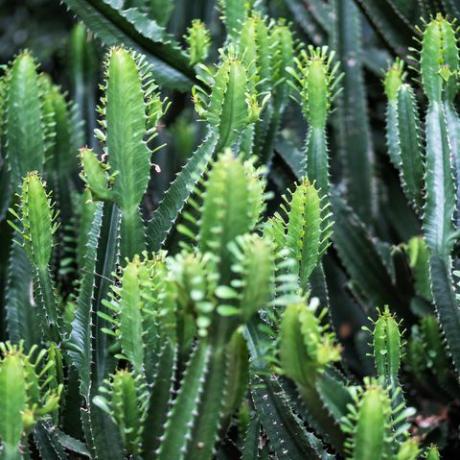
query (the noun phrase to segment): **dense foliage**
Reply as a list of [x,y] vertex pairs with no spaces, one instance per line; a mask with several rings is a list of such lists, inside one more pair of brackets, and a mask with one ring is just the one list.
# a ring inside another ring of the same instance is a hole
[[[460,119],[457,111],[460,76],[459,32],[460,6],[455,0],[195,0],[62,0],[69,13],[58,2],[35,0],[13,7],[0,3],[5,29],[0,55],[4,60],[15,46],[32,48],[15,53],[0,76],[0,307],[0,459],[43,459],[274,460],[327,459],[378,460],[454,459],[459,451],[460,302],[458,237],[460,221]],[[43,20],[27,20],[49,8]],[[50,73],[42,72],[37,55]],[[74,16],[80,21],[66,31]]]

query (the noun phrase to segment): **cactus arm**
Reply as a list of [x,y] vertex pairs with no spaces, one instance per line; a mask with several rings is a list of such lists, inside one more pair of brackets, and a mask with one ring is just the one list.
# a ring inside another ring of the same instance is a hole
[[109,175],[109,166],[98,159],[96,154],[93,150],[86,148],[82,148],[80,151],[80,157],[82,172],[80,176],[87,185],[94,199],[102,201],[114,201],[114,193],[109,187],[109,183],[111,179]]
[[[102,227],[98,245],[96,271],[100,276],[96,277],[96,283],[94,293],[94,311],[107,313],[107,309],[103,304],[102,300],[106,298],[114,279],[114,273],[119,255],[119,241],[120,211],[114,203],[104,203]],[[93,455],[104,460],[121,460],[122,456],[121,439],[114,423],[109,416],[91,402],[90,412],[82,411],[82,420],[85,432],[91,440],[90,446]],[[95,316],[95,343],[94,357],[95,365],[91,385],[91,401],[97,389],[102,384],[104,379],[113,369],[114,361],[109,349],[112,344],[109,337],[101,330],[109,325],[101,316]]]
[[386,432],[389,421],[390,409],[389,410],[390,400],[380,387],[375,387],[367,390],[361,400],[358,410],[355,430],[353,434],[352,455],[352,460],[364,460],[370,458],[377,460],[383,460],[386,456]]
[[325,127],[311,127],[307,136],[306,147],[307,168],[306,166],[307,176],[310,180],[315,181],[316,186],[320,189],[322,195],[327,194],[329,189],[329,175],[328,154],[328,150],[325,129]]
[[292,33],[288,26],[282,23],[278,23],[270,30],[269,41],[274,43],[274,49],[271,56],[271,98],[265,109],[260,121],[256,124],[255,143],[255,153],[260,158],[261,164],[270,164],[273,156],[273,148],[280,126],[283,114],[289,99],[291,92],[290,84],[291,76],[287,69],[294,67],[294,41]]
[[149,250],[156,251],[161,248],[191,193],[194,187],[204,173],[215,151],[218,140],[218,134],[213,128],[209,128],[206,138],[193,154],[187,163],[176,177],[148,223],[146,229]]
[[[119,246],[120,234],[119,234],[121,215],[118,207],[112,203],[105,203],[103,213],[103,221],[101,232],[100,243],[98,249],[98,259],[96,270],[101,276],[96,285],[95,296],[95,311],[107,313],[107,308],[103,305],[103,301],[107,296],[114,279],[114,271],[118,261],[119,255]],[[96,386],[101,385],[103,380],[110,371],[113,364],[108,350],[111,343],[110,338],[101,330],[110,325],[102,317],[96,316],[96,367],[95,378]]]
[[94,405],[110,416],[111,420],[115,422],[118,428],[118,432],[121,438],[123,446],[128,454],[136,458],[140,452],[142,432],[144,428],[143,424],[145,417],[145,403],[148,396],[145,384],[139,375],[135,377],[132,372],[125,370],[117,370],[110,378],[104,381],[104,385],[99,388],[99,394],[93,398]]
[[343,443],[343,436],[336,422],[322,402],[317,386],[318,377],[326,370],[326,366],[340,358],[340,349],[334,344],[333,334],[321,325],[321,314],[316,315],[314,305],[299,304],[288,305],[284,311],[280,327],[280,362],[283,373],[295,382],[299,393],[304,401],[308,422],[336,447],[339,451]]
[[394,166],[399,170],[404,190],[408,199],[418,212],[421,213],[423,202],[422,192],[424,168],[420,140],[420,125],[416,100],[412,88],[404,82],[403,64],[397,60],[387,73],[385,81],[385,87],[388,100],[386,120],[388,150]]
[[[7,327],[10,340],[16,344],[23,339],[27,349],[31,346],[40,342],[41,337],[44,325],[40,321],[35,308],[30,304],[30,294],[32,286],[33,270],[29,259],[24,250],[20,245],[13,243],[10,249],[7,276],[7,283],[5,297],[5,304]],[[15,238],[19,238],[18,234]]]
[[20,186],[20,182],[26,173],[33,170],[42,171],[45,158],[45,133],[42,106],[40,85],[35,62],[29,53],[25,52],[17,57],[9,71],[7,81],[5,134],[7,145],[7,156],[9,165],[11,169],[11,177],[14,191]]
[[447,341],[447,349],[453,361],[458,376],[460,373],[460,337],[458,333],[460,329],[460,315],[453,287],[452,276],[450,272],[450,268],[444,258],[438,255],[432,255],[430,262],[431,286],[435,305],[440,318],[441,326],[445,334]]
[[85,213],[90,214],[85,217],[90,221],[90,225],[82,255],[81,264],[79,269],[82,274],[79,284],[79,291],[75,316],[72,322],[71,332],[68,344],[68,352],[73,364],[79,372],[80,382],[80,392],[88,405],[91,381],[92,341],[92,308],[95,285],[96,269],[96,261],[98,245],[98,241],[102,224],[102,203],[85,203]]
[[449,140],[447,121],[444,109],[443,98],[449,99],[455,95],[457,75],[453,74],[458,66],[458,53],[455,34],[452,24],[439,15],[427,25],[423,35],[420,65],[421,77],[424,91],[429,101],[426,118],[426,176],[425,180],[426,196],[424,223],[424,230],[426,241],[432,252],[448,260],[452,248],[455,241],[453,219],[456,202],[451,160],[452,152]]
[[207,343],[201,341],[196,347],[190,360],[181,385],[181,389],[168,415],[167,421],[165,425],[165,431],[158,452],[158,460],[169,460],[173,458],[179,460],[184,459],[186,450],[187,440],[192,431],[193,424],[197,417],[197,410],[202,399],[206,375],[209,364],[210,354],[210,349]]
[[0,436],[4,447],[4,451],[2,457],[5,460],[18,460],[22,457],[19,452],[19,445],[23,429],[22,415],[21,414],[26,408],[26,384],[24,367],[18,355],[13,354],[4,358],[0,365],[0,408],[2,415],[0,419]]
[[251,65],[238,55],[234,47],[230,46],[227,51],[221,53],[221,61],[216,69],[210,69],[203,65],[198,67],[200,79],[208,86],[212,88],[209,93],[199,87],[194,87],[192,93],[197,112],[206,119],[211,126],[219,132],[217,151],[221,151],[228,147],[232,147],[237,141],[247,136],[251,141],[252,124],[257,121],[263,108],[264,100],[259,101],[258,94],[255,86],[256,76],[255,71]]
[[141,277],[142,266],[138,256],[135,256],[133,260],[129,262],[124,269],[121,279],[121,287],[119,293],[118,305],[119,313],[119,322],[118,326],[119,332],[118,338],[124,359],[130,362],[135,373],[139,375],[143,373],[144,369],[145,350],[142,338],[143,332],[143,325],[141,308],[143,308]]
[[227,382],[225,391],[226,395],[222,412],[224,421],[228,420],[241,405],[247,390],[249,375],[249,356],[246,341],[243,334],[238,329],[233,335],[231,340],[227,346],[227,359],[228,361],[226,370],[227,378]]
[[434,101],[429,104],[426,122],[426,202],[424,224],[424,230],[427,243],[432,251],[444,258],[449,257],[453,243],[454,229],[452,220],[455,207],[455,196],[451,165],[451,150],[449,144],[445,116],[442,106],[439,102]]
[[53,278],[52,280],[50,269],[46,267],[38,269],[35,276],[36,278],[36,282],[37,302],[42,312],[45,312],[46,322],[49,328],[48,333],[49,338],[59,343],[60,337],[60,329],[62,325],[62,319],[58,309],[54,283]]
[[[296,306],[289,306],[284,313],[280,331],[280,358],[282,368],[286,375],[295,381],[298,391],[302,398],[306,408],[307,414],[307,418],[311,426],[324,435],[336,448],[340,448],[343,441],[341,433],[335,421],[330,415],[322,401],[316,385],[318,376],[321,371],[316,368],[315,357],[310,356],[306,348],[307,340],[313,342],[315,333],[302,332],[302,325],[299,319],[301,314]],[[320,346],[318,342],[314,347]]]
[[247,71],[241,62],[237,60],[230,60],[228,64],[228,69],[226,69],[226,75],[219,78],[226,78],[226,82],[225,95],[222,102],[219,124],[219,143],[217,147],[217,151],[221,151],[226,147],[230,147],[239,133],[246,123],[247,114],[246,96],[245,92],[247,88]]
[[114,186],[115,199],[122,212],[121,235],[121,258],[130,258],[135,254],[141,253],[144,248],[144,233],[140,215],[139,206],[148,183],[150,168],[150,159],[151,153],[144,139],[147,120],[141,77],[137,63],[133,55],[124,49],[113,49],[108,57],[107,66],[107,74],[106,103],[105,110],[107,126],[107,148],[111,169],[116,175]]
[[291,77],[288,69],[294,67],[295,46],[294,37],[288,25],[281,23],[275,25],[271,33],[270,39],[274,42],[276,48],[272,57],[273,101],[274,113],[281,114],[288,102],[291,91],[290,85]]
[[55,215],[48,195],[42,181],[36,172],[31,172],[24,177],[17,214],[13,209],[12,214],[20,223],[21,229],[12,223],[13,227],[22,234],[17,244],[22,244],[35,272],[35,287],[37,295],[37,301],[40,307],[39,311],[42,317],[42,325],[47,324],[48,328],[46,332],[50,338],[59,343],[61,322],[56,296],[54,282],[51,277],[49,265],[53,246],[53,236],[56,230]]
[[419,122],[416,102],[414,94],[410,86],[403,84],[398,96],[398,113],[400,125],[401,152],[404,182],[406,185],[408,195],[416,204],[419,210],[420,208],[422,199],[421,195],[423,176],[423,161],[422,154],[420,150],[419,129]]
[[373,344],[375,364],[378,375],[383,379],[385,386],[389,387],[394,395],[398,384],[398,377],[401,361],[401,338],[398,324],[387,308],[381,313],[374,326],[373,337]]
[[429,101],[426,119],[426,199],[424,225],[425,238],[432,255],[430,262],[432,290],[435,303],[447,341],[448,347],[458,374],[460,359],[460,343],[458,337],[458,331],[460,327],[460,315],[453,291],[451,275],[451,254],[456,238],[453,220],[456,205],[455,188],[452,172],[451,156],[452,152],[449,140],[447,120],[443,98],[450,99],[456,92],[456,76],[453,72],[458,66],[458,53],[453,25],[439,15],[426,26],[423,37],[421,57],[421,72],[423,87]]
[[222,18],[226,28],[228,36],[233,40],[237,40],[240,31],[247,16],[248,8],[244,5],[238,0],[219,0],[219,7],[222,14]]
[[195,421],[185,460],[208,460],[212,459],[222,413],[222,410],[226,396],[226,386],[227,376],[230,371],[227,367],[227,360],[225,354],[225,347],[213,347],[210,351],[211,355],[209,361],[208,371],[203,388],[203,396],[198,408],[198,415]]
[[[449,139],[451,150],[453,154],[453,161],[452,163],[455,170],[455,176],[456,180],[455,182],[457,199],[456,197],[456,204],[457,210],[460,206],[460,119],[454,104],[447,100],[444,104],[444,108],[445,118]],[[460,222],[460,218],[457,214],[456,219],[456,224],[458,228]]]
[[297,60],[298,74],[294,74],[298,83],[302,109],[309,126],[308,133],[306,139],[305,153],[306,171],[308,179],[315,184],[320,191],[321,197],[329,195],[329,159],[326,135],[326,125],[334,94],[334,88],[338,81],[336,77],[337,66],[332,66],[333,54],[328,52],[327,48],[317,48],[309,47],[307,52],[303,51]]
[[167,418],[168,408],[171,402],[171,395],[175,381],[175,373],[177,366],[177,347],[167,342],[162,350],[158,359],[158,363],[157,372],[153,383],[146,417],[145,426],[149,428],[143,431],[143,456],[146,458],[152,458],[157,450],[160,446],[165,424]]
[[293,262],[292,269],[293,274],[298,278],[299,285],[303,292],[307,292],[310,286],[309,280],[318,262],[328,247],[331,230],[331,216],[328,210],[328,202],[326,196],[321,200],[319,191],[307,180],[303,180],[285,201],[280,214],[276,214],[272,222],[280,228],[282,241],[275,242],[279,250],[288,249]]
[[339,146],[343,153],[344,169],[347,178],[347,197],[349,202],[363,222],[370,223],[375,211],[375,192],[376,187],[374,173],[374,153],[370,133],[368,110],[363,76],[362,55],[362,31],[361,27],[362,17],[358,7],[352,0],[336,0],[334,4],[336,23],[332,37],[334,45],[344,76],[342,81],[343,91],[338,97],[339,135]]
[[210,32],[202,21],[198,19],[194,19],[187,31],[186,41],[188,46],[188,51],[190,64],[193,65],[199,64],[207,59],[211,42]]
[[[403,344],[398,324],[395,318],[386,307],[379,315],[378,319],[374,322],[373,341],[374,360],[377,373],[388,392],[390,398],[393,411],[391,418],[396,432],[405,422],[405,420],[399,420],[394,416],[400,407],[406,407],[406,402],[399,381],[399,372],[401,364],[401,355],[403,351]],[[399,442],[405,438],[399,434],[394,438]]]
[[49,85],[50,86],[44,95],[44,105],[48,124],[52,127],[53,135],[53,141],[47,151],[45,167],[45,172],[59,210],[62,222],[68,224],[72,215],[72,206],[71,196],[74,189],[73,176],[77,168],[77,159],[75,154],[77,146],[73,145],[72,130],[78,127],[72,126],[71,111],[71,105],[57,86]]
[[84,401],[84,406],[81,410],[81,418],[87,445],[94,450],[97,440],[90,428],[91,424],[94,420],[95,414],[91,399],[92,381],[93,377],[92,373],[93,349],[93,321],[92,317],[96,283],[96,272],[97,256],[103,216],[103,203],[85,202],[84,219],[88,221],[87,233],[81,241],[81,260],[79,268],[82,275],[79,281],[79,292],[76,302],[76,309],[75,316],[72,322],[70,336],[67,344],[68,354],[73,366],[77,369],[79,377],[79,388],[80,394]]
[[[3,96],[5,100],[2,105],[4,122],[2,133],[6,147],[6,159],[4,167],[8,166],[12,192],[18,192],[24,175],[30,170],[42,170],[45,159],[45,138],[40,87],[35,61],[29,53],[25,52],[15,59],[4,81]],[[11,247],[8,274],[8,282],[6,292],[6,306],[8,327],[14,339],[15,331],[21,330],[21,336],[29,345],[38,341],[38,336],[28,325],[35,317],[30,294],[34,275],[34,271],[29,259],[21,246]],[[22,242],[20,232],[16,231],[12,239]],[[15,267],[20,268],[20,272],[15,272]],[[20,317],[24,322],[16,323]],[[46,326],[44,321],[41,326]]]
[[264,208],[264,181],[260,180],[260,170],[256,169],[250,161],[244,163],[233,156],[228,150],[214,165],[209,174],[205,192],[204,191],[199,231],[197,236],[199,249],[204,252],[208,251],[212,253],[219,266],[220,283],[226,284],[231,274],[231,263],[232,257],[228,245],[238,237],[252,230],[257,223]]

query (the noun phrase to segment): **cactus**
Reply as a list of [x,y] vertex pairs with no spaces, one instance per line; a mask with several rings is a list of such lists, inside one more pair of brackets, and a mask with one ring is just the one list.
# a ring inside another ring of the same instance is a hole
[[402,183],[408,198],[420,213],[423,199],[421,192],[423,185],[424,161],[420,143],[420,125],[417,104],[412,87],[405,82],[404,62],[397,60],[389,69],[385,78],[385,91],[388,99],[387,114],[387,137],[388,151],[393,164],[400,170]]
[[6,459],[17,459],[22,458],[21,447],[25,435],[31,431],[36,423],[42,418],[57,411],[63,386],[56,378],[56,373],[59,362],[52,359],[51,347],[48,353],[44,350],[38,351],[36,347],[32,347],[26,355],[21,344],[12,346],[9,342],[0,344],[2,356],[0,363],[0,391],[2,395],[2,423],[0,427],[0,436],[3,446],[2,456]]
[[186,38],[189,49],[189,54],[190,64],[195,65],[201,63],[206,60],[208,56],[210,44],[210,38],[208,30],[206,29],[206,25],[199,20],[194,20],[188,30],[188,33]]
[[61,315],[58,309],[54,283],[51,275],[49,266],[54,244],[53,237],[58,225],[56,221],[57,217],[53,210],[50,199],[40,178],[36,172],[32,171],[25,176],[22,185],[18,212],[11,210],[12,214],[20,223],[21,229],[11,222],[13,227],[19,235],[19,239],[15,242],[23,247],[35,272],[37,298],[40,305],[41,324],[43,328],[43,332],[55,341],[60,340]]
[[[220,0],[213,11],[210,2],[173,2],[169,0],[62,0],[85,23],[75,26],[69,37],[68,62],[62,73],[60,60],[44,63],[63,87],[41,71],[31,51],[22,51],[0,70],[0,291],[0,455],[7,460],[82,458],[107,460],[316,459],[408,460],[450,458],[458,451],[458,404],[460,349],[458,246],[460,153],[458,29],[453,18],[460,15],[454,1],[290,0],[279,2]],[[413,32],[420,35],[411,59],[406,56]],[[390,54],[399,56],[383,71]]]
[[329,166],[327,140],[325,132],[328,114],[331,108],[331,102],[335,96],[334,92],[339,80],[336,75],[338,71],[338,65],[333,65],[334,55],[328,53],[327,48],[317,49],[310,47],[307,52],[303,51],[297,62],[298,71],[294,74],[298,83],[302,109],[310,127],[306,141],[305,156],[307,177],[311,180],[315,180],[317,186],[320,190],[322,195],[327,195],[329,191]]

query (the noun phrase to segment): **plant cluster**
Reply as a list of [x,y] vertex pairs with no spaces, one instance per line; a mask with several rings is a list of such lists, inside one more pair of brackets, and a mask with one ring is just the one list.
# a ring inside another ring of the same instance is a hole
[[[0,344],[0,459],[64,458],[190,460],[298,460],[303,459],[410,460],[452,458],[458,445],[458,401],[460,366],[460,315],[457,285],[460,185],[460,120],[457,110],[460,75],[459,35],[453,18],[460,15],[456,3],[341,0],[307,2],[306,11],[298,0],[278,2],[219,0],[219,21],[191,20],[181,42],[167,27],[175,13],[173,0],[63,0],[83,22],[74,27],[69,41],[70,97],[45,74],[29,51],[20,52],[5,68],[0,79],[0,206],[2,305],[5,326]],[[381,122],[383,158],[377,158],[368,107],[364,72],[377,74],[385,107]],[[377,57],[362,49],[366,31],[386,55],[400,54],[381,76]],[[412,14],[424,16],[410,59],[405,57]],[[301,30],[276,15],[280,11],[290,11]],[[181,110],[180,93],[187,93],[192,101]],[[101,81],[97,86],[100,53],[104,52]],[[102,52],[88,29],[108,47]],[[299,37],[303,31],[312,36],[306,45]]]

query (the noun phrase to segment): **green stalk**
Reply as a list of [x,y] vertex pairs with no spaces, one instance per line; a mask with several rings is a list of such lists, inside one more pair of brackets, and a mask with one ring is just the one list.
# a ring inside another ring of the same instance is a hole
[[60,343],[60,332],[62,323],[56,301],[55,287],[51,275],[49,267],[37,267],[36,276],[39,294],[37,299],[41,309],[45,316],[48,327],[48,331],[49,339],[57,343]]
[[201,342],[197,346],[188,365],[181,385],[181,389],[175,401],[170,413],[165,428],[165,432],[158,453],[158,460],[181,460],[185,458],[185,451],[188,437],[191,435],[193,423],[197,418],[197,412],[200,402],[204,396],[204,377],[207,373],[210,356],[210,352],[209,345],[205,342]]
[[213,457],[214,448],[217,438],[222,411],[223,404],[225,400],[225,391],[227,376],[225,347],[221,346],[210,348],[210,358],[208,371],[203,388],[203,396],[198,411],[198,416],[195,422],[190,444],[185,458],[188,460],[209,460]]

